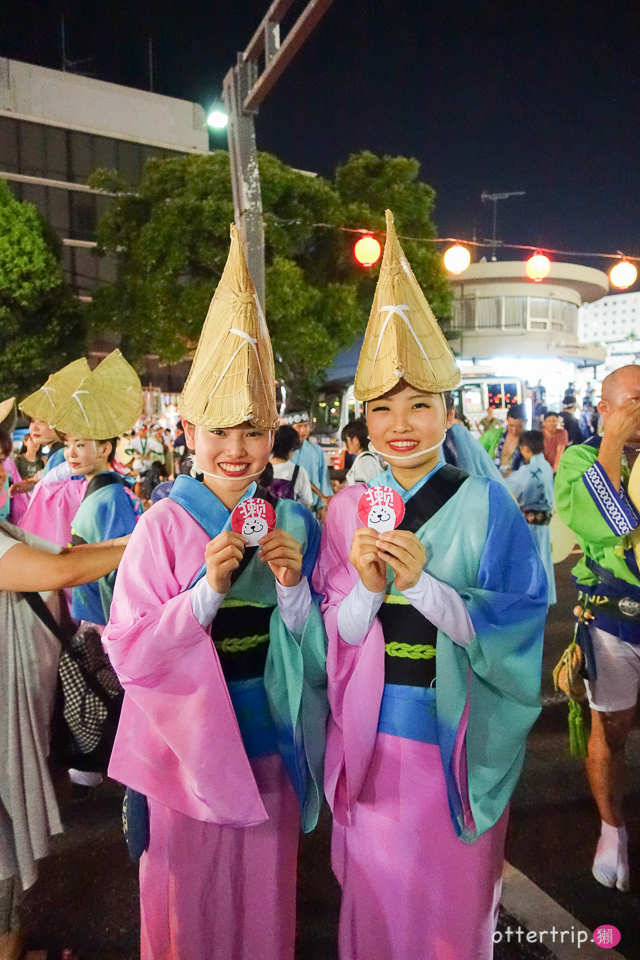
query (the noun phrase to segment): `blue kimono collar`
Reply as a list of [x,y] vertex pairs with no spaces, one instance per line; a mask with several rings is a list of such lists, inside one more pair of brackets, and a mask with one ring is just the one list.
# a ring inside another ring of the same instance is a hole
[[399,494],[405,503],[413,497],[422,487],[445,463],[440,461],[431,471],[424,476],[412,487],[407,491],[398,482],[393,475],[391,467],[388,467],[386,471],[373,479],[369,482],[369,486],[377,486],[381,485],[388,486]]
[[[224,529],[229,529],[231,513],[211,490],[203,483],[188,475],[179,475],[176,479],[170,492],[169,497],[185,509],[205,531],[212,540],[217,535]],[[253,496],[257,488],[257,484],[252,482],[241,498],[239,502]]]

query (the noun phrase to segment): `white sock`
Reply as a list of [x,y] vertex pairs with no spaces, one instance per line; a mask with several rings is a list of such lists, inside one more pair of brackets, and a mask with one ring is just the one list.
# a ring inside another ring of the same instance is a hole
[[628,844],[626,826],[617,827],[601,821],[601,833],[597,848],[592,870],[594,877],[602,884],[610,888],[616,886],[621,890],[627,890],[629,885],[629,874],[627,844]]
[[68,769],[70,780],[74,783],[82,786],[93,787],[100,785],[103,781],[102,773],[89,771],[82,771],[75,769]]

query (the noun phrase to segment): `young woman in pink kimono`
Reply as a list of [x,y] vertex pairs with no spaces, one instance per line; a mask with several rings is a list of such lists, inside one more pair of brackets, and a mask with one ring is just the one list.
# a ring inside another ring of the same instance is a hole
[[[445,394],[460,380],[453,358],[399,245],[388,212],[385,254],[356,378],[355,395],[365,402],[370,445],[391,466],[376,479],[344,489],[330,503],[314,578],[329,638],[328,669],[330,709],[324,784],[334,816],[332,863],[342,889],[338,952],[344,960],[490,960],[500,892],[508,801],[522,767],[525,737],[537,715],[543,627],[546,610],[546,578],[520,510],[501,484],[439,462],[439,449],[450,421]],[[404,504],[404,517],[397,528],[380,533],[360,521],[358,501],[384,485]]]
[[316,521],[303,505],[285,499],[275,503],[276,527],[263,537],[256,553],[231,517],[236,506],[262,494],[256,483],[269,459],[277,418],[271,346],[234,226],[231,253],[210,309],[180,404],[187,442],[195,452],[194,477],[178,476],[170,495],[145,513],[137,527],[116,584],[109,622],[103,640],[126,693],[109,773],[146,798],[149,816],[148,845],[140,860],[141,960],[290,960],[294,957],[296,872],[299,828],[312,829],[320,804],[326,718],[326,639],[319,610],[311,598],[309,580],[320,538]]

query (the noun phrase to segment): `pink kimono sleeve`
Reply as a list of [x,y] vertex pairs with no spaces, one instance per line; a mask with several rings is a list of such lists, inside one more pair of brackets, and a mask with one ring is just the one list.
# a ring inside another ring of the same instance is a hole
[[327,662],[328,688],[331,713],[328,727],[325,763],[325,792],[337,823],[345,825],[349,823],[351,802],[360,794],[375,745],[378,719],[384,683],[384,640],[380,624],[377,618],[360,646],[351,645],[340,639],[337,623],[339,605],[355,585],[358,575],[348,559],[355,530],[360,524],[357,513],[357,502],[365,486],[355,483],[331,499],[323,530],[320,551],[313,579],[314,590],[323,596],[321,608],[329,641]]
[[109,770],[111,776],[163,804],[199,820],[245,827],[268,819],[242,741],[218,657],[209,634],[193,614],[188,586],[202,565],[208,536],[179,505],[167,500],[155,505],[138,523],[119,568],[109,622],[102,639],[126,693]]

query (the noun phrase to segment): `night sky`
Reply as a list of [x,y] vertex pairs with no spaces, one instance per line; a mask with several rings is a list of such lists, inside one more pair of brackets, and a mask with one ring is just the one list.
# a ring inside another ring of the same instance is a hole
[[[292,165],[330,176],[336,164],[358,150],[414,156],[421,162],[422,177],[437,190],[435,218],[440,235],[482,239],[491,236],[492,205],[480,201],[481,192],[527,191],[498,205],[498,237],[504,241],[570,250],[640,255],[640,168],[638,164],[640,9],[634,0],[536,0],[446,0],[337,0],[269,95],[256,120],[258,146]],[[252,36],[269,5],[269,0],[92,0],[28,0],[17,6],[5,0],[0,55],[55,68],[62,66],[60,14],[64,10],[67,59],[91,58],[77,68],[98,78],[148,89],[148,38],[154,38],[154,91],[207,104],[219,94],[223,77]],[[305,7],[305,0],[297,0],[284,27]],[[607,268],[606,261],[580,258],[584,264]],[[504,252],[499,259],[521,256]]]

